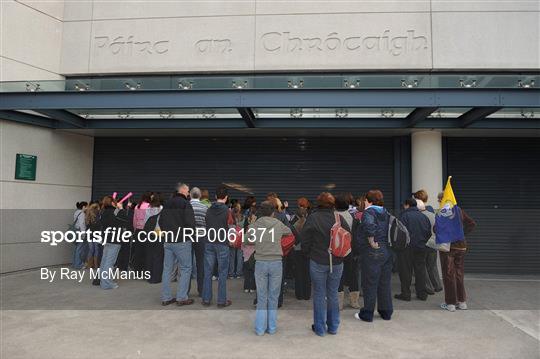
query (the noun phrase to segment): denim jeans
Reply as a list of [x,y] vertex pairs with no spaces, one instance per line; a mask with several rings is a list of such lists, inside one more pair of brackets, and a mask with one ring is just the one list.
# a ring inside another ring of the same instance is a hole
[[277,320],[278,298],[280,293],[281,283],[283,271],[282,260],[268,261],[259,261],[255,262],[255,278],[257,289],[257,305],[255,323],[255,330],[258,335],[262,335],[266,332],[273,334],[277,328]]
[[343,264],[333,265],[332,273],[329,265],[321,265],[310,259],[310,273],[313,291],[313,305],[314,327],[316,334],[322,336],[327,331],[332,334],[336,334],[339,326],[340,320],[338,296],[338,289],[343,271]]
[[82,242],[75,242],[74,245],[72,264],[75,269],[80,269],[84,266],[84,262],[83,258],[85,258],[84,253],[85,251],[86,241]]
[[88,252],[86,258],[87,261],[93,257],[98,257],[99,255],[99,248],[101,245],[100,243],[94,242],[88,242]]
[[191,278],[192,260],[191,253],[192,255],[192,242],[182,242],[178,243],[164,243],[164,259],[162,279],[161,301],[168,301],[173,299],[170,283],[172,274],[175,266],[178,266],[178,276],[179,274],[176,298],[177,301],[188,300],[188,294]]
[[372,320],[376,302],[379,313],[386,319],[387,316],[389,319],[393,311],[391,288],[392,264],[393,254],[388,246],[383,245],[378,249],[374,249],[370,247],[364,250],[362,254],[362,269],[361,273],[362,279],[362,288],[364,299],[364,307],[360,310],[360,314],[369,321]]
[[108,243],[104,245],[102,257],[100,266],[99,270],[100,274],[100,287],[103,289],[111,289],[119,287],[109,276],[109,269],[113,268],[118,256],[121,246],[120,244]]
[[212,275],[214,266],[217,260],[218,270],[218,287],[217,304],[225,304],[227,300],[227,294],[226,287],[229,262],[229,246],[225,244],[215,243],[205,243],[205,250],[204,259],[205,263],[204,270],[204,283],[202,297],[203,302],[210,302],[212,298]]
[[243,274],[243,258],[242,254],[243,254],[242,250],[235,248],[230,247],[229,252],[229,268],[228,275],[231,276],[242,276]]

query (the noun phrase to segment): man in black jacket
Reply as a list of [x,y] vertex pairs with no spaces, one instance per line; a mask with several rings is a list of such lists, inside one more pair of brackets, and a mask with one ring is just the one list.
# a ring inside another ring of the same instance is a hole
[[[177,186],[175,195],[165,203],[158,222],[161,231],[169,233],[165,235],[164,252],[164,263],[163,267],[161,299],[164,306],[175,302],[180,306],[193,304],[193,299],[189,299],[188,295],[191,278],[192,262],[192,240],[194,236],[190,238],[183,235],[188,231],[195,231],[195,219],[193,209],[188,199],[189,185],[180,182]],[[176,297],[173,297],[170,286],[171,277],[175,263],[178,267],[178,272],[179,276]]]
[[425,271],[427,253],[425,245],[431,234],[431,225],[429,219],[418,210],[416,199],[410,198],[405,201],[404,206],[405,209],[400,218],[402,222],[406,227],[410,236],[410,245],[404,250],[397,253],[397,261],[398,269],[401,285],[401,293],[394,296],[396,299],[410,301],[411,297],[410,285],[411,285],[413,269],[414,269],[416,294],[417,298],[424,301],[427,299]]

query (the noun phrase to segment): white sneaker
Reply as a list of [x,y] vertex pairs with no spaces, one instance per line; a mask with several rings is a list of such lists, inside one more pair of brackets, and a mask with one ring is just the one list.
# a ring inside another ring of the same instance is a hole
[[440,305],[441,309],[447,310],[451,312],[455,312],[456,310],[456,306],[454,305],[449,304],[451,305],[449,305],[445,303],[443,303]]
[[212,276],[212,280],[215,281],[219,278],[215,276]]
[[354,314],[354,318],[358,319],[356,320],[361,320],[359,316],[359,312],[357,312]]
[[246,293],[249,293],[251,291],[248,289],[244,289],[245,294]]
[[458,302],[457,305],[457,309],[463,310],[467,310],[468,308],[467,304],[465,303],[467,302]]

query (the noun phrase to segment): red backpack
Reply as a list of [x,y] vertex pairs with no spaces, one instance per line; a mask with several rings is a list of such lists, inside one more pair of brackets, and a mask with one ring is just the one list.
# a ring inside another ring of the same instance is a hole
[[332,272],[332,256],[340,257],[344,257],[351,253],[351,240],[352,240],[350,232],[346,230],[341,226],[340,217],[339,213],[335,213],[335,217],[336,221],[332,227],[330,231],[330,242],[328,250],[330,262],[330,272]]

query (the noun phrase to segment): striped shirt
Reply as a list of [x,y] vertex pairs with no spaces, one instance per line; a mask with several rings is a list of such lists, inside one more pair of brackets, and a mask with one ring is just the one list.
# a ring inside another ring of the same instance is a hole
[[191,202],[192,208],[193,207],[196,225],[198,228],[203,227],[201,228],[206,228],[206,220],[205,220],[208,207],[204,204],[198,199],[191,199],[190,204]]

